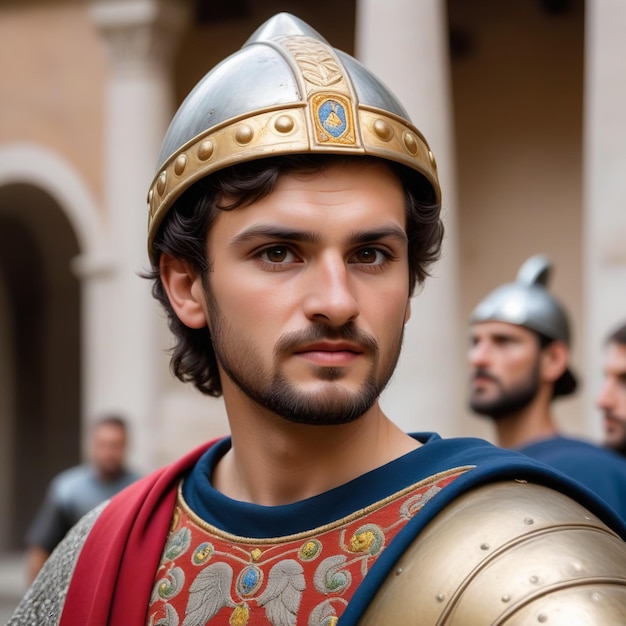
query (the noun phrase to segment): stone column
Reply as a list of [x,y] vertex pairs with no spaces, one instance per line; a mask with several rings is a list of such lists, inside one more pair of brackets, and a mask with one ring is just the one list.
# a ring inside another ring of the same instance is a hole
[[621,0],[590,0],[586,2],[585,35],[584,200],[584,309],[585,369],[584,373],[585,397],[585,414],[588,420],[587,429],[598,438],[602,439],[602,423],[594,404],[601,380],[604,338],[615,326],[626,321],[626,82],[626,47],[624,43],[624,31],[626,27],[626,4]]
[[411,320],[407,326],[402,357],[392,383],[383,398],[383,405],[389,416],[406,430],[435,430],[446,435],[459,434],[459,418],[463,413],[466,385],[462,374],[464,370],[465,336],[461,331],[458,291],[455,178],[447,26],[445,2],[438,0],[357,0],[356,55],[392,89],[404,105],[413,121],[426,137],[436,157],[443,194],[443,214],[446,230],[442,260],[433,268],[433,276],[426,281],[424,289],[413,298]]
[[105,209],[110,230],[112,264],[107,271],[93,273],[94,279],[99,281],[99,296],[92,295],[93,304],[104,308],[96,317],[102,324],[90,330],[106,342],[102,360],[93,377],[87,416],[91,417],[106,410],[119,410],[131,420],[132,436],[131,454],[134,467],[146,471],[155,465],[153,438],[155,409],[158,405],[160,384],[168,366],[163,343],[163,319],[150,293],[150,283],[137,275],[149,267],[146,252],[147,216],[146,195],[155,171],[160,144],[172,114],[174,105],[170,77],[170,58],[188,14],[187,2],[177,0],[96,0],[91,2],[91,16],[105,43],[110,61],[110,77],[107,93],[105,131]]

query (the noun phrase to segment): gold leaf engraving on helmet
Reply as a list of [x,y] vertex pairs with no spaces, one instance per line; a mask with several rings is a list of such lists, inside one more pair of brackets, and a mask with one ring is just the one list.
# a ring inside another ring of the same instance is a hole
[[323,87],[336,86],[343,81],[343,74],[341,69],[334,57],[329,51],[328,47],[313,39],[301,36],[288,38],[284,41],[284,45],[300,68],[304,80],[310,85],[318,88]]

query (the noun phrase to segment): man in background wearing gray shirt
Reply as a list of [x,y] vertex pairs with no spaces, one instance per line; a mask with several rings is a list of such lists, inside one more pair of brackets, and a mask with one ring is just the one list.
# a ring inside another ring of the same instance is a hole
[[74,524],[85,514],[102,502],[108,499],[137,479],[138,475],[126,469],[124,465],[127,445],[127,428],[124,420],[116,416],[107,416],[98,420],[92,427],[89,454],[89,463],[70,468],[57,475],[51,482],[38,512],[26,535],[26,541],[28,546],[27,559],[27,573],[29,585],[33,580],[52,551]]

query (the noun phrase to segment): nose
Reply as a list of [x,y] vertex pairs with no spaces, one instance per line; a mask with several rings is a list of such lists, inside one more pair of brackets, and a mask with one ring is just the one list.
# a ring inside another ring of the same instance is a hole
[[602,386],[599,394],[596,400],[597,407],[604,411],[612,409],[614,406],[613,387],[610,380],[605,380]]
[[470,365],[475,368],[479,367],[483,367],[488,364],[489,350],[486,342],[475,339],[468,352],[468,360]]
[[348,267],[339,254],[330,254],[314,263],[309,272],[308,281],[308,287],[304,303],[304,312],[309,319],[338,327],[356,319],[360,312],[360,307],[355,294]]

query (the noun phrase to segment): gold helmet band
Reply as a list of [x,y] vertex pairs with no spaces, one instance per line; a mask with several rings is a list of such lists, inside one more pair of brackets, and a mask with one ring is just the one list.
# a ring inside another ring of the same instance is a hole
[[419,174],[421,185],[426,180],[430,189],[429,202],[440,202],[440,192],[435,159],[424,137],[410,121],[406,112],[389,89],[354,58],[332,47],[302,20],[282,12],[262,25],[238,51],[220,63],[199,82],[182,104],[171,123],[162,146],[158,170],[148,193],[149,217],[148,249],[150,257],[154,262],[153,242],[160,223],[178,197],[196,181],[225,167],[265,157],[295,154],[312,154],[368,155],[402,164]]

